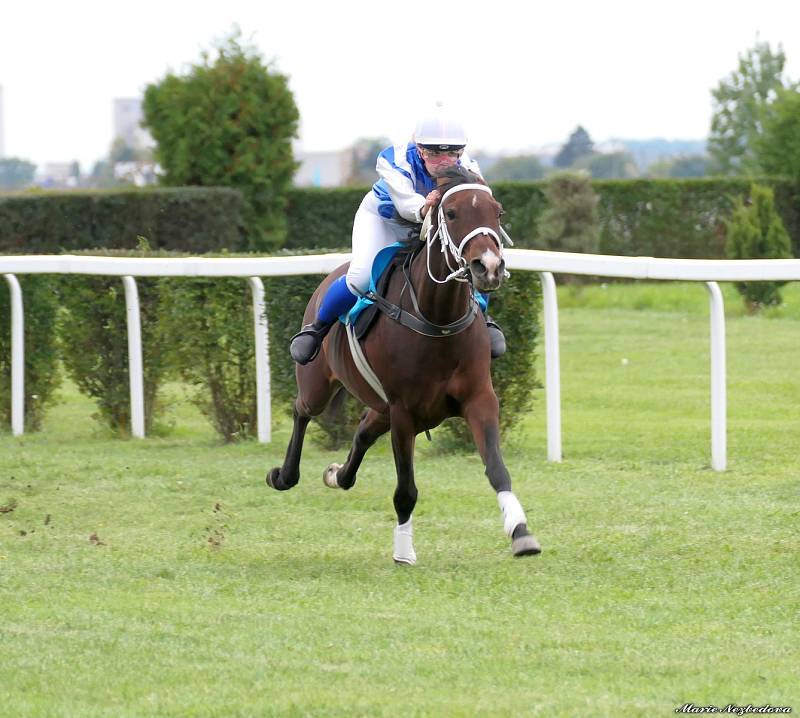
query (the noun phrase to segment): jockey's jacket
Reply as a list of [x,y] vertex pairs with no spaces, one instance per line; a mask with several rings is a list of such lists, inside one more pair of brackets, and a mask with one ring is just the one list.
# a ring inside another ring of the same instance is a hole
[[[420,212],[425,202],[426,195],[435,188],[436,182],[427,171],[413,141],[405,145],[400,144],[386,148],[378,156],[376,168],[380,178],[373,186],[372,191],[378,200],[378,213],[386,219],[396,219],[400,218],[416,223],[422,222]],[[480,175],[479,165],[464,152],[456,163]]]

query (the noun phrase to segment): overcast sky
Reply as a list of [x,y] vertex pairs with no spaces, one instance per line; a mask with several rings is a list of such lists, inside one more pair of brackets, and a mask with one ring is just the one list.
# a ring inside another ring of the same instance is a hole
[[465,110],[471,150],[517,151],[562,141],[581,123],[597,142],[612,138],[701,139],[707,135],[711,116],[711,88],[736,68],[738,55],[754,45],[757,38],[785,47],[789,77],[800,80],[800,2],[796,0],[710,0],[554,2],[515,0],[411,0],[246,2],[237,0],[210,3],[163,0],[128,2],[6,0],[0,4],[0,85],[4,87],[5,154],[42,162],[80,160],[85,170],[109,151],[113,97],[140,97],[146,85],[199,59],[201,51],[236,26],[288,78],[301,114],[300,147],[309,150],[341,150],[363,135],[407,139],[420,110],[438,98]]

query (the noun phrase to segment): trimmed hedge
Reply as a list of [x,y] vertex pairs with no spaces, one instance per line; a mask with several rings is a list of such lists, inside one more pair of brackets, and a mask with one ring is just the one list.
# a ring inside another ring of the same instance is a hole
[[345,188],[295,188],[289,193],[287,210],[288,232],[284,248],[288,250],[303,249],[307,251],[321,247],[330,247],[349,250],[351,246],[351,238],[354,216],[369,187]]
[[[748,197],[751,180],[732,178],[702,178],[696,179],[623,180],[596,180],[591,184],[600,198],[598,209],[601,228],[599,253],[633,256],[700,258],[725,258],[725,219],[730,216],[736,199]],[[288,248],[349,247],[354,213],[369,187],[323,189],[294,189],[290,196]],[[504,225],[518,248],[544,249],[537,237],[537,220],[547,206],[543,181],[530,182],[496,182],[491,185],[495,195],[505,208]],[[792,239],[793,254],[800,255],[800,187],[786,180],[768,179],[760,181],[774,189],[777,208]]]
[[[58,278],[63,310],[59,323],[59,335],[64,366],[82,393],[94,399],[98,408],[97,419],[120,435],[130,434],[131,427],[127,332],[127,317],[123,283],[120,277],[68,275]],[[162,310],[160,285],[167,280],[155,278],[137,278],[141,318],[145,428],[150,431],[158,411],[157,394],[167,372],[167,345],[161,330],[160,314]],[[114,256],[125,256],[115,251]]]
[[[725,258],[725,220],[729,218],[737,201],[749,196],[751,184],[749,179],[696,179],[692,180],[648,180],[595,182],[595,187],[600,196],[601,234],[599,251],[604,254],[686,258]],[[774,188],[777,206],[792,237],[795,253],[800,252],[800,189],[788,182],[777,180],[765,180],[766,184]]]
[[198,254],[225,249],[236,251],[244,247],[243,221],[244,199],[238,191],[228,188],[189,187],[131,190],[44,192],[0,195],[0,254],[48,254],[97,249],[135,249],[139,244],[139,236],[145,237],[152,249],[176,250]]
[[[233,189],[191,187],[154,189],[0,195],[0,253],[55,253],[85,249],[136,249],[139,235],[147,238],[150,247],[199,254],[226,249],[233,252],[246,250],[242,219],[245,200]],[[732,178],[704,178],[700,179],[596,180],[592,186],[601,199],[598,208],[601,227],[599,252],[609,254],[696,258],[724,258],[725,231],[724,220],[730,216],[736,200],[748,196],[751,180]],[[349,249],[354,215],[368,187],[344,188],[295,188],[289,193],[287,215],[288,232],[284,249],[310,251],[323,247]],[[542,182],[493,182],[493,190],[507,212],[503,222],[519,248],[543,248],[537,237],[537,220],[547,206]],[[792,240],[793,253],[800,256],[800,188],[787,180],[769,179],[760,181],[773,189],[777,208]]]
[[[55,400],[55,393],[60,383],[59,358],[56,325],[59,303],[57,295],[58,277],[46,275],[19,275],[18,279],[23,296],[24,318],[24,422],[26,431],[39,430],[46,408]],[[0,280],[0,363],[0,429],[10,428],[11,416],[11,318],[10,293],[5,281]]]
[[[168,278],[161,282],[162,308],[160,318],[162,335],[171,338],[165,347],[172,359],[172,366],[182,379],[194,387],[193,401],[207,417],[224,441],[231,442],[257,434],[257,404],[254,329],[251,292],[245,278]],[[270,383],[275,384],[274,371]]]

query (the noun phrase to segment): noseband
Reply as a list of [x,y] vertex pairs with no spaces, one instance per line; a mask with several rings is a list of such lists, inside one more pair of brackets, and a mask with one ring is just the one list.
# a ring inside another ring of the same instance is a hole
[[[427,268],[429,277],[438,284],[443,284],[453,279],[464,282],[470,281],[470,273],[466,261],[463,257],[463,251],[469,241],[475,237],[484,234],[491,237],[495,241],[502,259],[503,247],[501,236],[510,247],[513,243],[501,226],[499,235],[493,228],[482,226],[476,227],[464,236],[458,244],[451,237],[444,212],[444,205],[446,199],[457,192],[467,190],[478,190],[492,195],[492,190],[486,185],[474,183],[465,183],[453,187],[447,191],[439,202],[437,218],[437,232],[432,232],[432,224],[428,224],[426,236],[427,248]],[[444,280],[440,280],[433,276],[430,267],[430,256],[431,248],[438,237],[450,273]],[[451,255],[459,267],[454,269],[450,260]]]

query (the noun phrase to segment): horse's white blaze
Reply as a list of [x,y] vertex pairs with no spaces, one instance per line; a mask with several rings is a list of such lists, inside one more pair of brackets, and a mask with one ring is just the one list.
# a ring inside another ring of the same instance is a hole
[[490,250],[486,250],[481,257],[481,261],[487,269],[488,278],[492,278],[498,274],[500,262],[501,260],[499,256]]
[[477,194],[473,194],[472,202],[472,206],[473,208],[477,208],[478,199]]
[[527,523],[526,515],[520,503],[512,491],[501,491],[497,493],[498,500],[504,519],[504,529],[507,535],[511,536],[515,528],[522,523]]
[[405,524],[398,524],[394,529],[394,537],[393,558],[395,562],[410,565],[416,564],[416,555],[413,545],[413,534],[412,519],[410,516],[409,519]]

